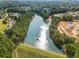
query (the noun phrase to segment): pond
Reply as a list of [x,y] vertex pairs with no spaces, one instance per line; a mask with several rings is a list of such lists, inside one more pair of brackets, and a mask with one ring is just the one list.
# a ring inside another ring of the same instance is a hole
[[50,39],[49,34],[49,24],[47,24],[44,22],[42,17],[37,15],[35,15],[31,23],[30,24],[27,34],[27,37],[26,35],[24,43],[28,44],[36,48],[43,49],[44,50],[57,52],[61,52],[55,45],[53,41]]

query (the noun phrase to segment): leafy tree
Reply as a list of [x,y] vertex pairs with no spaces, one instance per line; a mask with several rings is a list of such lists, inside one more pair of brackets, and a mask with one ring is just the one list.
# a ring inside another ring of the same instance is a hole
[[1,34],[0,35],[0,57],[12,57],[13,48],[13,44],[12,41],[5,36]]
[[75,42],[75,38],[71,37],[69,37],[66,35],[64,35],[68,37],[64,37],[64,44],[74,44]]
[[7,19],[3,20],[3,24],[7,24],[7,20],[5,20]]
[[67,56],[71,58],[74,57],[76,50],[74,46],[69,44],[67,45],[65,45],[65,52]]
[[4,31],[5,33],[5,35],[6,33],[8,37],[11,37],[13,33],[13,30],[12,29],[9,29]]
[[16,22],[12,28],[12,30],[7,30],[9,31],[5,33],[12,34],[10,38],[11,40],[12,38],[12,41],[16,44],[23,41],[25,36],[26,36],[27,31],[30,23],[32,19],[31,19],[33,15],[33,12],[31,11],[29,11],[25,13],[21,13],[23,14],[21,15],[20,16],[17,20],[16,18]]
[[62,18],[62,20],[67,21],[73,21],[73,19],[72,15],[66,14],[68,15],[64,15]]

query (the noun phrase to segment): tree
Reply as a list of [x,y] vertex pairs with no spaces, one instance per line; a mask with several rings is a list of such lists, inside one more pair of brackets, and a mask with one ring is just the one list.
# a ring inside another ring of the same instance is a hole
[[63,15],[62,20],[67,21],[73,21],[73,19],[72,15],[66,14],[67,15]]
[[74,57],[76,50],[74,46],[69,44],[68,44],[66,45],[65,46],[65,52],[67,56],[71,58]]
[[64,44],[73,44],[75,42],[75,38],[71,37],[65,37],[64,40]]
[[11,29],[7,29],[9,30],[5,30],[5,34],[9,37],[11,37],[13,32],[13,30]]
[[13,44],[12,41],[5,36],[1,34],[0,35],[0,57],[12,57],[13,48]]
[[[29,27],[29,25],[32,19],[31,19],[33,15],[33,12],[31,11],[29,11],[25,13],[21,13],[23,14],[21,15],[20,16],[16,21],[16,22],[12,28],[12,31],[11,29],[5,32],[8,33],[6,34],[12,34],[10,38],[11,39],[13,43],[17,45],[18,43],[23,42],[24,38],[25,37]],[[10,36],[11,35],[9,35],[9,36]]]
[[4,21],[3,19],[3,24],[7,24],[7,19],[5,19]]
[[71,37],[69,37],[65,34],[63,34],[63,43],[66,44],[74,44],[75,40],[75,38]]

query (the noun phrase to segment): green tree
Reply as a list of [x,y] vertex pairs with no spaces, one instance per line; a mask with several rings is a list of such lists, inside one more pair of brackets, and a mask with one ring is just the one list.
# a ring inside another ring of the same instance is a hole
[[5,19],[4,21],[3,19],[3,24],[7,24],[7,19]]
[[67,14],[63,16],[62,19],[62,20],[67,21],[73,21],[73,19],[72,15]]
[[66,45],[65,46],[65,52],[67,56],[71,58],[74,57],[76,50],[74,46],[69,44],[68,44]]
[[12,36],[13,32],[13,30],[12,29],[8,29],[7,31],[7,29],[4,31],[7,36],[10,37]]
[[0,57],[12,57],[13,48],[13,44],[12,41],[5,36],[1,34],[0,35]]

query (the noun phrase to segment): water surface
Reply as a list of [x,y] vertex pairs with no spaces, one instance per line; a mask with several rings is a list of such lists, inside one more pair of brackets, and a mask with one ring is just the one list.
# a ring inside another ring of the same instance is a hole
[[49,33],[48,29],[49,31],[49,25],[44,22],[42,17],[37,15],[35,15],[31,23],[30,24],[28,32],[26,37],[24,43],[26,43],[36,48],[40,48],[41,49],[50,51],[61,52],[55,45],[51,39],[50,40]]

